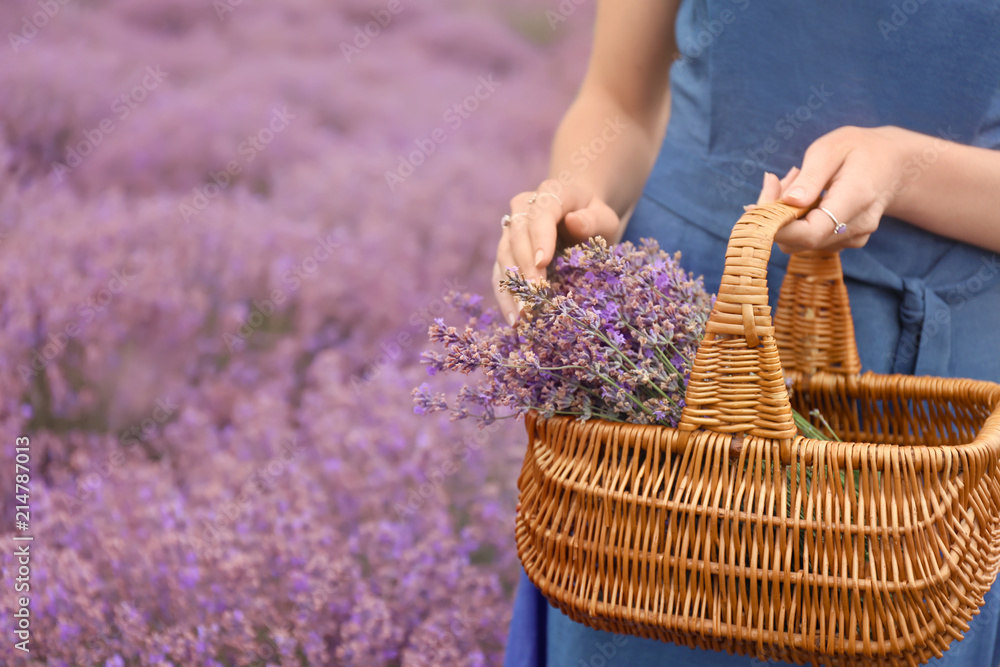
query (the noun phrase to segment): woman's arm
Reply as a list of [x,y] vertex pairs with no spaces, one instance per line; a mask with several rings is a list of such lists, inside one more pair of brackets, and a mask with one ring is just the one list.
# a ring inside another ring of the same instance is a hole
[[[775,237],[784,251],[815,248],[861,247],[877,228],[880,217],[884,214],[902,219],[926,230],[1000,253],[1000,151],[958,144],[945,137],[934,137],[892,126],[874,128],[844,127],[823,136],[811,145],[805,155],[801,172],[779,191],[784,202],[801,206],[811,203],[826,188],[821,204],[847,226],[843,234],[833,234],[834,224],[824,212],[816,210],[781,230]],[[777,187],[772,179],[770,187],[772,195]]]
[[[581,89],[557,130],[551,156],[549,178],[555,179],[569,171],[575,184],[607,203],[621,217],[637,200],[658,153],[669,115],[669,69],[676,51],[674,28],[679,0],[615,0],[604,0],[598,4],[591,58]],[[581,149],[606,133],[606,127],[617,122],[625,130],[607,143],[607,150],[591,159],[580,159]]]
[[558,127],[552,147],[549,177],[533,191],[519,193],[511,201],[511,220],[499,241],[493,281],[498,300],[508,320],[516,316],[517,306],[509,295],[496,288],[506,268],[515,266],[530,279],[542,277],[558,246],[577,243],[597,234],[615,242],[625,229],[622,219],[638,198],[660,148],[669,112],[669,68],[676,50],[674,27],[679,0],[603,0],[598,4],[591,57],[581,89]]
[[888,207],[886,213],[938,234],[973,244],[994,252],[1000,252],[1000,151],[960,144],[909,132],[910,137],[904,142],[906,159],[904,170],[910,168],[912,181]]

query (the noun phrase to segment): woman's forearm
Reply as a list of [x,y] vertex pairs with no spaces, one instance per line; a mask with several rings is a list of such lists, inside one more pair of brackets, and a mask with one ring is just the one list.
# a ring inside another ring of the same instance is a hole
[[550,163],[550,178],[570,180],[607,203],[619,216],[623,216],[637,200],[659,150],[669,111],[669,69],[676,50],[674,32],[679,0],[602,0],[598,3],[592,52],[586,75],[576,99],[564,117],[555,136]]
[[669,102],[665,96],[660,117],[655,119],[638,119],[609,95],[599,91],[589,91],[585,89],[566,113],[555,136],[551,157],[549,177],[564,182],[572,182],[586,189],[606,202],[619,216],[623,216],[638,198],[658,153],[666,124]]
[[903,174],[892,202],[887,208],[886,213],[932,232],[985,248],[1000,253],[1000,151],[959,144],[942,137],[933,137],[900,129],[904,163]]

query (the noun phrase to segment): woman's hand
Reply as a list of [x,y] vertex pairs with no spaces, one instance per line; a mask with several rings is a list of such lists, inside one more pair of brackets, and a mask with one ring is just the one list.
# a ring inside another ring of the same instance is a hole
[[675,26],[680,0],[598,0],[592,46],[586,75],[574,100],[561,121],[553,139],[548,174],[558,177],[542,182],[534,192],[523,192],[512,199],[509,222],[502,233],[493,270],[493,287],[504,316],[513,324],[520,308],[509,293],[501,293],[498,285],[508,267],[517,267],[528,279],[541,278],[557,250],[599,235],[609,242],[619,241],[629,211],[639,199],[663,140],[669,116],[669,71],[676,53]]
[[516,267],[528,280],[544,277],[557,249],[577,244],[595,236],[600,236],[611,242],[617,242],[621,227],[619,217],[607,204],[578,185],[572,183],[564,185],[558,180],[550,179],[541,183],[536,191],[520,193],[511,200],[511,212],[505,220],[493,270],[492,283],[497,300],[508,323],[513,324],[521,308],[511,294],[499,290],[499,283],[505,276],[507,267]]
[[780,181],[773,175],[767,173],[758,203],[777,200],[796,206],[808,206],[826,191],[818,205],[827,210],[813,209],[805,218],[792,222],[777,232],[775,240],[785,253],[811,249],[833,250],[863,247],[877,227],[881,218],[921,175],[916,166],[916,157],[933,138],[896,127],[861,128],[848,126],[837,129],[817,139],[806,151],[801,170],[794,170]]

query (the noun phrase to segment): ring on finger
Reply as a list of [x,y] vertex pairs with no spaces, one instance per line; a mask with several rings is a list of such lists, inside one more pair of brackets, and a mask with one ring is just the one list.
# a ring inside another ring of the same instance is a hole
[[833,213],[824,207],[821,206],[817,208],[822,211],[834,221],[835,227],[833,233],[839,235],[846,231],[847,227],[846,224],[840,222]]
[[501,228],[508,228],[513,220],[515,218],[519,216],[527,216],[527,213],[521,212],[513,215],[505,214],[501,219]]
[[534,192],[527,200],[528,205],[533,204],[543,196],[550,196],[554,198],[559,202],[560,206],[564,205],[563,204],[560,198],[556,194],[546,191],[541,192]]

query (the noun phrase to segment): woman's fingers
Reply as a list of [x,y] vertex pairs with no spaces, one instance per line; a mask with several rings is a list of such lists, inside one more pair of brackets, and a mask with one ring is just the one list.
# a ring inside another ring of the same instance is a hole
[[509,228],[504,228],[497,250],[497,258],[492,271],[492,286],[499,306],[504,318],[509,324],[513,324],[518,315],[520,307],[513,295],[500,289],[500,281],[506,278],[506,273],[508,268],[516,266],[511,249],[509,237]]
[[511,221],[507,231],[514,263],[526,278],[533,279],[544,277],[546,267],[554,254],[557,238],[557,227],[566,213],[580,207],[581,194],[578,187],[566,186],[555,180],[548,180],[541,183],[536,191],[520,193],[511,200]]
[[871,130],[845,127],[825,135],[814,142],[806,151],[801,172],[783,187],[781,200],[793,206],[806,206],[819,199],[818,206],[801,219],[790,223],[776,233],[775,240],[784,252],[811,249],[835,250],[849,247],[862,247],[875,230],[888,200],[875,192],[873,185],[881,174],[893,166],[884,162],[891,159],[872,146]]
[[620,219],[613,209],[602,200],[597,198],[592,198],[585,207],[568,213],[565,218],[565,226],[567,234],[573,242],[582,242],[592,237],[600,236],[610,243],[617,242],[620,225]]
[[[867,206],[862,190],[848,180],[838,180],[834,175],[830,190],[821,201],[821,207],[809,212],[805,218],[793,222],[781,229],[776,235],[776,242],[784,252],[795,252],[808,249],[843,247],[863,245],[872,230],[867,222]],[[761,190],[756,204],[745,207],[748,211],[755,206],[779,200],[796,180],[801,172],[797,167],[793,167],[780,181],[773,173],[765,173]],[[852,227],[839,227],[841,216],[835,216],[825,204],[830,203],[844,211],[843,219],[856,221]],[[839,228],[840,232],[834,233]]]
[[520,253],[515,249],[514,255],[520,267],[529,275],[528,266],[532,269],[530,276],[544,276],[546,267],[552,262],[561,231],[570,244],[582,242],[593,236],[601,236],[610,241],[616,240],[620,221],[616,213],[600,199],[574,184],[564,184],[554,180],[547,180],[542,183],[536,192],[532,193],[524,200],[526,215],[523,220],[530,237],[530,249],[526,246]]
[[781,184],[777,176],[769,172],[765,172],[761,190],[756,203],[758,205],[775,201],[780,196],[781,190]]
[[[787,183],[783,187],[779,197],[783,202],[793,206],[802,207],[808,206],[818,199],[821,193],[832,181],[843,163],[844,153],[837,142],[828,139],[829,135],[825,135],[810,145],[805,154],[801,170]],[[775,236],[775,240],[783,250],[788,247],[794,251],[819,248],[833,232],[835,226],[829,218],[821,211],[814,209],[803,218],[792,222],[778,231]]]
[[793,166],[786,175],[782,178],[780,182],[781,190],[781,195],[785,192],[800,172],[799,168],[797,166]]
[[511,212],[502,232],[497,251],[497,261],[494,270],[494,290],[505,317],[510,322],[519,315],[519,306],[510,294],[499,290],[499,280],[503,278],[508,268],[516,267],[529,281],[544,277],[548,266],[552,261],[560,234],[560,222],[566,240],[574,244],[599,234],[610,241],[616,240],[619,226],[619,218],[612,209],[599,199],[590,195],[578,186],[572,184],[564,185],[557,181],[549,180],[543,182],[536,191],[520,193],[511,200]]
[[873,192],[865,165],[853,164],[865,158],[848,154],[832,178],[827,191],[823,193],[817,208],[813,209],[802,219],[792,222],[777,232],[776,240],[782,248],[791,248],[797,251],[809,249],[837,250],[849,247],[861,247],[876,229],[885,205]]
[[751,210],[757,206],[775,201],[779,198],[784,189],[788,186],[799,172],[798,168],[793,166],[785,176],[780,180],[773,174],[769,172],[765,172],[761,191],[758,196],[756,204],[743,206],[745,211]]
[[[512,201],[512,207],[515,212],[511,214],[511,221],[504,233],[507,238],[510,255],[512,262],[507,266],[516,266],[522,275],[531,281],[544,276],[544,272],[536,267],[536,263],[533,259],[536,253],[533,240],[533,227],[541,227],[550,226],[554,229],[557,223],[552,214],[541,215],[537,209],[530,213],[526,211],[528,207],[524,202],[524,196],[520,195]],[[535,235],[539,234],[541,230],[534,230]]]
[[526,210],[530,235],[530,254],[523,258],[537,276],[544,276],[546,267],[553,257],[557,243],[558,225],[564,218],[565,214],[577,207],[580,194],[576,188],[569,188],[554,180],[542,181],[536,191],[528,197]]
[[506,320],[512,325],[519,315],[521,306],[511,294],[499,289],[499,281],[505,278],[507,269],[516,267],[523,276],[532,281],[545,276],[545,267],[555,250],[557,226],[564,214],[562,196],[544,187],[551,183],[547,181],[541,184],[538,190],[531,192],[522,192],[510,200],[511,212],[502,232],[497,251],[497,260],[493,270],[493,286],[497,301]]
[[781,194],[781,201],[793,206],[802,207],[810,205],[817,199],[841,168],[847,153],[847,145],[829,133],[812,143],[805,153],[801,170],[787,186]]

